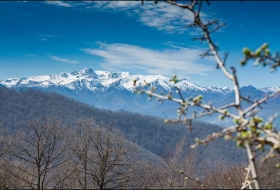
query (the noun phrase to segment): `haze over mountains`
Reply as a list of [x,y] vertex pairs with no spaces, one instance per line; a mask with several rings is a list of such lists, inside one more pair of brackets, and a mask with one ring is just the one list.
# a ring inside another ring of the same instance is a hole
[[[176,113],[177,105],[172,102],[164,102],[161,106],[154,97],[151,101],[148,101],[146,95],[138,95],[134,93],[133,80],[137,79],[137,86],[143,85],[145,79],[146,81],[157,87],[156,92],[161,92],[166,95],[169,91],[173,91],[173,82],[169,82],[169,78],[161,75],[133,75],[127,72],[94,71],[89,68],[79,71],[75,71],[71,73],[64,73],[39,76],[34,76],[18,79],[12,78],[0,81],[2,85],[13,89],[30,88],[40,89],[46,91],[53,91],[66,96],[71,97],[82,102],[101,108],[115,110],[119,110],[121,109],[141,113],[163,117],[176,117]],[[181,90],[184,97],[194,97],[201,94],[205,103],[211,102],[216,106],[220,106],[234,101],[234,91],[227,87],[202,87],[191,82],[184,78],[185,79],[180,79],[176,86]],[[250,95],[251,100],[260,99],[267,93],[275,92],[280,87],[268,87],[259,89],[252,86],[245,86],[240,89],[242,95],[245,96]],[[270,101],[266,106],[266,112],[260,111],[260,115],[267,118],[278,112],[279,104],[279,97]],[[210,122],[222,124],[227,124],[227,122],[218,123],[219,122],[216,116],[204,118],[204,119]],[[173,97],[176,97],[175,92]],[[278,123],[279,119],[275,121]]]

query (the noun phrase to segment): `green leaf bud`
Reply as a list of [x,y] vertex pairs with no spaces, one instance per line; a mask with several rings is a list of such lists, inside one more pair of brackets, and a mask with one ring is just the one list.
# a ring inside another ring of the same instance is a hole
[[248,137],[249,136],[250,136],[248,132],[247,131],[243,131],[240,133],[240,137],[244,139]]
[[269,130],[272,129],[273,126],[272,125],[270,122],[267,122],[265,126],[265,129]]
[[270,55],[270,50],[268,49],[265,50],[265,55],[268,56]]
[[239,121],[239,119],[235,118],[234,117],[233,122],[237,124]]
[[266,43],[264,43],[262,47],[262,48],[264,51],[267,47],[268,49],[268,44]]
[[261,49],[257,49],[255,54],[256,56],[260,56],[261,54]]
[[254,117],[254,121],[257,123],[259,123],[263,122],[263,119],[262,118]]
[[246,56],[250,56],[251,52],[250,49],[246,48],[243,48],[243,52],[245,55]]
[[239,147],[243,147],[243,144],[241,140],[238,140],[237,143],[238,148]]

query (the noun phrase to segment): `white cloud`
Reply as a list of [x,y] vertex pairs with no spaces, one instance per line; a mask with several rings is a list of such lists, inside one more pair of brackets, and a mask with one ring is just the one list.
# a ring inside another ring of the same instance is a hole
[[62,58],[60,58],[56,56],[49,56],[51,59],[62,62],[73,64],[79,64],[79,61],[73,60]]
[[71,4],[60,1],[45,1],[46,4],[55,5],[56,6],[67,7],[71,7]]
[[[193,22],[194,17],[191,12],[185,9],[175,6],[169,4],[164,2],[159,2],[155,5],[153,1],[145,1],[143,5],[141,1],[78,1],[80,2],[75,1],[71,4],[60,1],[46,1],[46,3],[51,4],[58,6],[69,7],[73,6],[80,10],[89,11],[87,10],[93,9],[94,11],[98,10],[105,11],[120,11],[124,12],[129,16],[136,17],[138,21],[147,26],[151,27],[171,33],[181,33],[185,31],[187,25]],[[200,15],[202,19],[208,16],[201,12]]]
[[99,43],[100,47],[98,48],[94,48],[82,49],[83,52],[97,56],[101,57],[105,60],[101,65],[104,69],[111,70],[122,70],[120,69],[130,70],[137,69],[148,74],[162,74],[167,76],[171,74],[175,74],[183,76],[187,74],[192,74],[207,75],[207,72],[213,70],[212,67],[208,66],[204,64],[199,64],[198,61],[201,61],[201,57],[199,55],[202,51],[194,49],[182,48],[162,50],[163,51],[157,51],[132,45],[124,44],[113,44]]
[[112,9],[121,9],[119,8],[126,9],[134,8],[140,6],[141,6],[141,1],[95,1],[93,5],[93,7],[97,8]]
[[168,4],[163,2],[159,2],[156,4],[150,1],[145,1],[142,6],[141,1],[94,1],[90,7],[87,2],[86,7],[87,9],[91,8],[97,10],[123,11],[129,16],[136,16],[140,22],[147,26],[155,28],[159,30],[163,30],[171,33],[178,32],[180,33],[186,30],[185,26],[189,23],[193,21],[193,15],[188,11],[175,6],[172,6]]

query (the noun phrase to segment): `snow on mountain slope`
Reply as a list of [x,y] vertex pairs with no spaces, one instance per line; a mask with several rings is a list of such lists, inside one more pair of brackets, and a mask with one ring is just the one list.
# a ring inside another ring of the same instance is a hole
[[138,85],[144,84],[144,81],[154,83],[161,86],[167,90],[170,90],[171,84],[168,78],[160,75],[132,75],[127,72],[120,72],[98,71],[100,70],[94,71],[89,68],[79,71],[75,71],[71,73],[64,73],[39,76],[32,76],[27,78],[17,79],[13,78],[5,80],[0,81],[0,85],[1,84],[8,87],[20,87],[24,86],[29,87],[38,87],[47,88],[51,86],[63,86],[68,88],[72,90],[78,89],[86,88],[93,91],[102,88],[116,87],[117,88],[124,88],[130,91],[134,90],[133,89],[133,80],[138,79]]
[[[137,87],[148,81],[153,86],[157,87],[158,92],[166,93],[171,90],[173,90],[174,82],[170,82],[168,77],[160,75],[133,75],[127,72],[94,71],[89,68],[81,70],[68,73],[63,72],[58,74],[54,74],[38,76],[34,76],[18,79],[12,78],[0,81],[0,85],[17,89],[28,87],[33,87],[48,91],[52,91],[96,107],[106,109],[117,110],[121,109],[138,113],[158,116],[163,118],[170,117],[176,117],[177,104],[172,104],[172,102],[165,102],[164,104],[160,104],[154,99],[147,101],[147,96],[141,96],[133,95],[134,86],[133,85],[133,80],[137,80]],[[234,101],[233,90],[227,87],[205,87],[197,85],[184,78],[178,81],[175,85],[181,90],[183,97],[193,97],[199,95],[203,95],[203,102],[211,102],[217,106],[225,105]],[[276,91],[280,87],[270,87],[258,89],[249,85],[240,88],[240,92],[245,96],[249,95],[254,99],[259,99],[263,97],[265,93],[271,93]],[[271,104],[266,105],[268,109],[264,112],[260,112],[262,117],[268,118],[273,114],[278,112],[279,99],[275,99]],[[216,117],[206,117],[204,121],[218,123],[219,121],[218,116]]]
[[1,84],[5,86],[10,88],[11,87],[16,85],[19,80],[20,79],[12,78],[8,78],[10,79],[0,81],[0,85]]
[[[59,87],[64,87],[68,88],[72,90],[81,90],[86,89],[92,91],[103,91],[109,88],[118,88],[126,89],[129,91],[133,91],[133,80],[137,79],[137,85],[141,85],[144,84],[144,81],[151,83],[151,85],[159,86],[168,91],[170,90],[174,84],[168,80],[170,78],[160,75],[132,75],[127,72],[121,72],[99,71],[101,70],[94,71],[89,68],[80,71],[76,71],[69,73],[65,73],[37,76],[33,76],[25,78],[19,79],[12,78],[5,80],[0,81],[0,85],[1,84],[8,87],[36,87],[47,88],[51,86]],[[176,86],[183,91],[196,91],[217,93],[226,94],[233,92],[233,90],[227,87],[222,88],[218,87],[203,87],[190,82],[186,79],[180,79]],[[266,88],[258,89],[264,92],[271,92],[275,91],[280,87],[270,87]]]
[[266,92],[275,92],[280,89],[280,85],[279,87],[270,87],[260,88],[261,91]]

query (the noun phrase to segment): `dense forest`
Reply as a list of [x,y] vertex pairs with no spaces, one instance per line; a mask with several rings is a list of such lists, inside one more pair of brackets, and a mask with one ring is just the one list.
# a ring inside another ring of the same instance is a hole
[[[3,87],[0,91],[0,113],[2,124],[1,153],[1,170],[0,183],[1,188],[34,188],[38,189],[47,188],[80,188],[84,189],[91,188],[196,188],[240,188],[243,178],[244,168],[243,161],[247,160],[243,149],[237,147],[234,142],[220,139],[206,146],[201,146],[194,150],[189,149],[190,145],[195,143],[195,137],[202,138],[211,133],[221,130],[219,126],[213,125],[205,122],[193,121],[193,129],[190,134],[184,124],[165,124],[162,119],[121,110],[113,111],[96,108],[52,92],[46,92],[30,89],[16,91]],[[265,179],[264,188],[275,188],[279,179],[272,170],[279,158],[275,158],[266,164],[259,165],[266,174],[260,177]]]
[[[195,143],[195,138],[202,138],[211,133],[219,131],[221,127],[204,122],[198,121],[193,121],[193,129],[190,134],[185,124],[165,124],[163,119],[141,114],[128,112],[123,110],[115,111],[100,109],[81,103],[73,99],[54,93],[30,89],[17,91],[6,88],[0,88],[1,109],[0,113],[3,126],[7,127],[13,130],[19,129],[25,123],[33,120],[37,118],[48,117],[55,117],[70,128],[74,126],[77,121],[82,118],[90,118],[94,120],[98,123],[102,122],[107,124],[110,123],[124,134],[127,139],[137,144],[159,156],[163,156],[168,149],[173,149],[178,142],[186,137],[185,149],[190,150],[190,145]],[[236,147],[234,142],[229,142],[221,139],[208,145],[206,150],[204,147],[198,148],[201,157],[206,157],[215,162],[226,161],[226,162],[238,164],[242,158],[246,159],[246,155],[242,153],[242,149]]]

